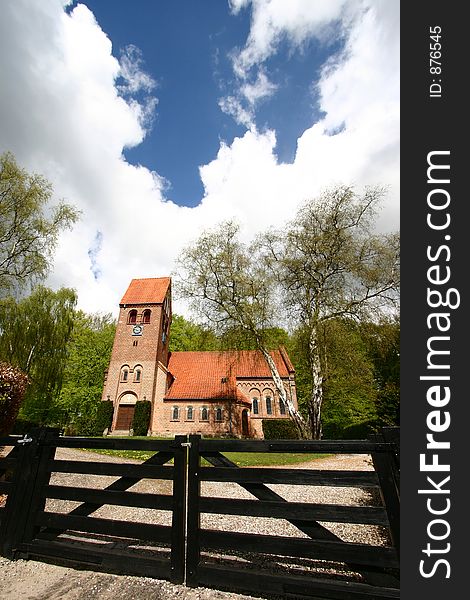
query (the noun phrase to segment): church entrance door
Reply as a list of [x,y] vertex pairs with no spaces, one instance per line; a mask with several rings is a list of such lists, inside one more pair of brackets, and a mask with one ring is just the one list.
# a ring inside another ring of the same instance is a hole
[[129,430],[131,427],[135,409],[135,405],[120,405],[118,409],[118,413],[116,421],[115,430]]

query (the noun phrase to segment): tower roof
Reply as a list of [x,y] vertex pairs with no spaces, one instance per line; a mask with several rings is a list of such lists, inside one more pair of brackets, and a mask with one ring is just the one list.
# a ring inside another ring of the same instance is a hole
[[160,278],[132,279],[126,292],[121,300],[120,305],[149,304],[162,304],[164,301],[171,282],[170,277],[164,277]]

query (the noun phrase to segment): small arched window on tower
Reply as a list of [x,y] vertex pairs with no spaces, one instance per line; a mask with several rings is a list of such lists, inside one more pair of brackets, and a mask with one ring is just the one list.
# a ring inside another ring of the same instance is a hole
[[140,367],[138,367],[135,369],[134,378],[135,382],[140,382],[141,380],[141,374],[142,372]]
[[142,318],[142,323],[146,324],[150,323],[151,311],[150,309],[145,309],[147,310],[144,310]]
[[134,309],[130,311],[128,315],[128,324],[136,324],[137,320],[137,310]]
[[127,366],[124,366],[121,371],[121,381],[123,382],[127,382],[128,380],[129,370]]

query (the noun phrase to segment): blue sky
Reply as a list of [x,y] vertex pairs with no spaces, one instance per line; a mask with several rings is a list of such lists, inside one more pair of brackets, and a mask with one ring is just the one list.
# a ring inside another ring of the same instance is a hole
[[[399,228],[399,0],[161,0],[157,1],[103,0],[5,0],[0,21],[0,151],[12,151],[22,167],[42,174],[53,184],[54,200],[63,199],[81,210],[81,220],[59,239],[55,260],[47,284],[54,288],[65,286],[77,289],[80,308],[89,312],[117,312],[118,303],[131,278],[170,276],[179,252],[205,230],[229,219],[238,221],[245,242],[269,227],[283,227],[305,200],[315,198],[326,188],[336,184],[354,185],[359,192],[367,185],[383,185],[389,190],[376,225],[381,232]],[[184,313],[186,307],[175,305],[176,310]]]
[[[235,15],[227,2],[218,0],[150,2],[83,0],[113,44],[113,53],[120,58],[131,44],[140,50],[142,63],[141,67],[155,82],[154,94],[159,97],[153,121],[144,141],[140,145],[124,150],[125,159],[134,164],[141,164],[156,171],[168,181],[167,196],[178,205],[194,206],[199,203],[204,191],[197,167],[210,161],[217,152],[221,139],[230,144],[235,137],[243,134],[244,127],[219,108],[218,102],[221,97],[233,94],[237,86],[230,59],[232,53],[243,46],[249,34],[251,12],[248,6]],[[325,60],[341,46],[341,40],[336,39],[323,46],[315,40],[308,40],[299,48],[293,50],[285,39],[276,52],[265,64],[270,78],[277,87],[276,93],[256,106],[255,124],[260,130],[275,129],[277,136],[276,154],[281,162],[293,162],[298,137],[319,114],[316,95],[311,84]]]

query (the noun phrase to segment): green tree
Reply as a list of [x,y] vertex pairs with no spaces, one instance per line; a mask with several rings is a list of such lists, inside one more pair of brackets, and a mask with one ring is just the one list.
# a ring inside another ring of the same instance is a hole
[[377,412],[380,425],[385,426],[398,426],[400,421],[400,323],[397,315],[389,317],[384,317],[377,323],[365,323],[361,325],[361,334],[366,344],[368,353],[374,369],[374,375],[377,391]]
[[326,348],[322,339],[323,325],[328,321],[340,318],[362,319],[373,314],[379,314],[384,307],[398,302],[399,272],[399,241],[397,233],[382,235],[376,234],[373,229],[377,209],[384,192],[379,188],[368,188],[362,196],[355,193],[351,187],[339,186],[324,193],[320,198],[306,202],[298,212],[294,220],[280,232],[271,232],[264,236],[264,260],[277,278],[283,295],[285,306],[291,317],[307,335],[308,357],[312,386],[311,396],[307,404],[308,418],[312,437],[318,440],[321,436],[321,413],[323,401],[323,389],[326,373]]
[[69,425],[79,433],[88,435],[94,433],[93,425],[101,400],[105,372],[108,367],[113,344],[116,326],[111,314],[101,315],[97,314],[89,315],[78,310],[75,317],[73,333],[67,345],[67,357],[64,371],[62,388],[55,404],[56,420],[62,425]]
[[174,352],[179,351],[191,351],[214,350],[218,348],[218,339],[212,331],[193,322],[180,315],[173,314],[170,335],[170,351]]
[[203,233],[195,243],[183,250],[177,262],[177,270],[174,276],[175,290],[179,296],[189,301],[192,310],[221,337],[236,332],[243,332],[247,339],[251,340],[263,355],[270,370],[277,392],[302,436],[306,434],[305,424],[301,415],[293,404],[285,389],[273,359],[270,354],[270,333],[277,323],[278,315],[275,309],[273,293],[273,278],[256,257],[256,248],[244,245],[239,238],[239,228],[233,221],[220,224],[215,230]]
[[52,195],[52,186],[42,175],[30,174],[18,166],[11,152],[0,154],[0,296],[6,296],[14,290],[22,289],[27,285],[44,279],[50,269],[59,234],[63,229],[70,228],[77,219],[79,213],[71,206],[61,202],[55,207],[49,206]]
[[322,425],[326,437],[343,437],[343,432],[348,427],[368,422],[371,427],[377,422],[377,412],[376,408],[377,390],[374,375],[374,367],[367,351],[367,347],[362,338],[359,324],[351,320],[336,319],[325,322],[324,339],[327,358],[325,372],[324,395],[324,405],[322,413]]
[[20,416],[42,424],[50,423],[54,402],[61,388],[67,353],[67,345],[73,329],[76,294],[72,289],[62,288],[56,292],[39,285],[31,295],[18,301],[12,298],[7,298],[0,301],[0,359],[21,369],[29,378],[30,384],[20,411]]

